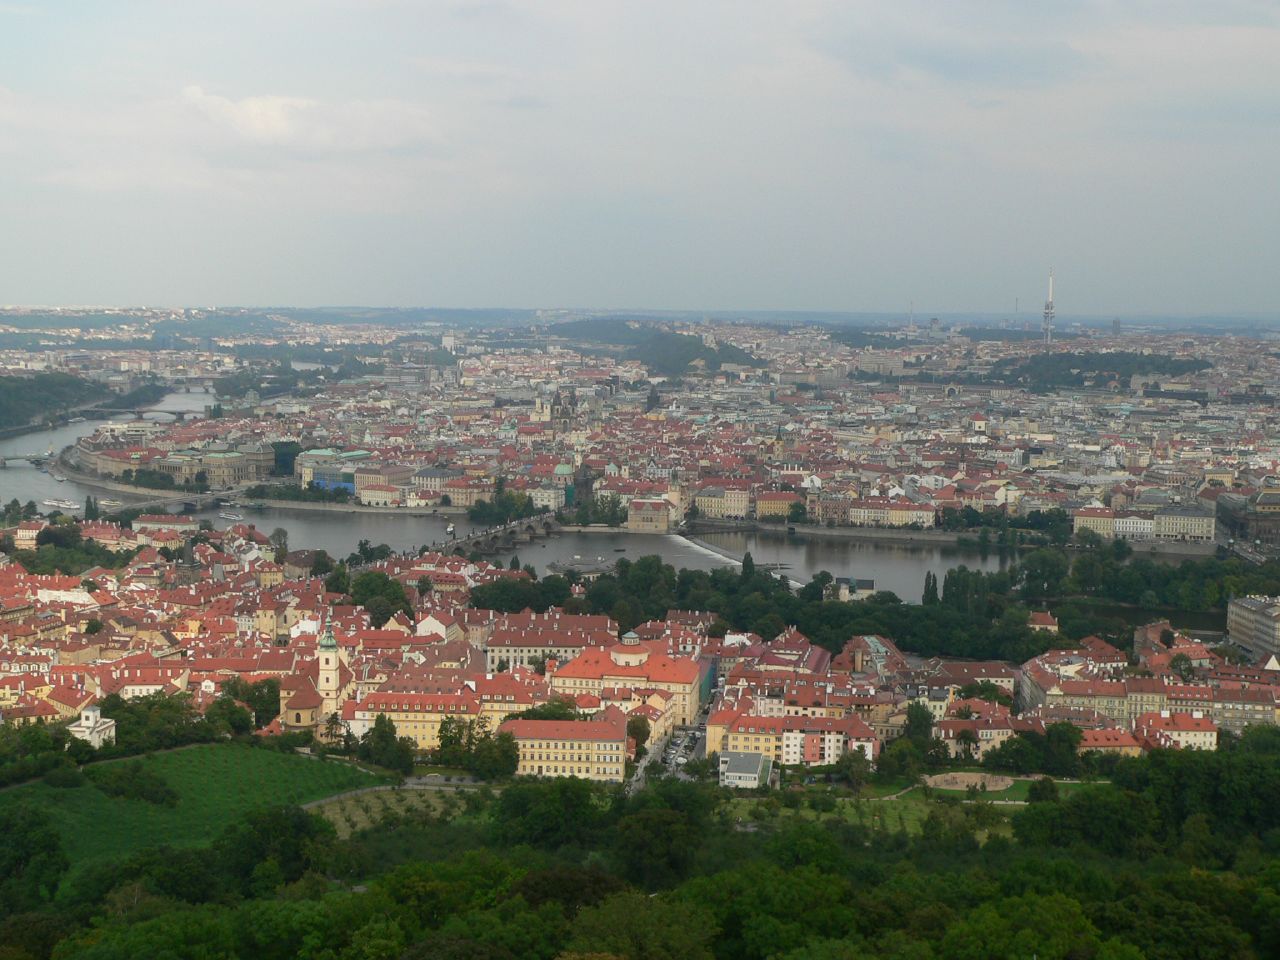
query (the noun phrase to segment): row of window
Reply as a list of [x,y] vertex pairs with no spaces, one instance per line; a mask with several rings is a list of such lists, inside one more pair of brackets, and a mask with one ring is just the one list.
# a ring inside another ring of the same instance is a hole
[[[540,742],[532,741],[533,749],[546,750],[584,749],[584,743],[576,741]],[[598,752],[620,752],[622,748],[622,743],[596,742],[593,748]]]

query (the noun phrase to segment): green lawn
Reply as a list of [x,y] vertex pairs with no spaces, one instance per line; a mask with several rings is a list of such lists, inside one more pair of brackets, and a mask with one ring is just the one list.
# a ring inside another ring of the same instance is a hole
[[[1012,785],[1004,790],[998,791],[978,792],[978,799],[996,801],[1009,801],[1026,802],[1028,793],[1032,780],[1026,779],[1015,779]],[[1094,783],[1057,781],[1058,795],[1063,798],[1074,791],[1103,781],[1094,781]],[[933,794],[941,796],[952,796],[964,799],[968,797],[967,791],[932,788]]]
[[227,824],[251,809],[283,803],[302,803],[382,781],[342,762],[323,762],[296,755],[232,744],[208,744],[156,755],[141,761],[161,776],[181,797],[175,807],[158,806],[141,801],[108,797],[92,785],[60,790],[38,782],[0,792],[0,807],[29,802],[48,813],[59,828],[69,857],[75,866],[129,854],[156,845],[195,846],[209,843]]

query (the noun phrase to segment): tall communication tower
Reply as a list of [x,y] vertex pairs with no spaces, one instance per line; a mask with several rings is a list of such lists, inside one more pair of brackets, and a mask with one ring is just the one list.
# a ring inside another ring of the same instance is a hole
[[1051,267],[1049,274],[1048,298],[1045,303],[1043,315],[1042,328],[1043,342],[1045,346],[1051,345],[1053,337],[1053,328],[1055,316],[1053,293],[1054,275]]

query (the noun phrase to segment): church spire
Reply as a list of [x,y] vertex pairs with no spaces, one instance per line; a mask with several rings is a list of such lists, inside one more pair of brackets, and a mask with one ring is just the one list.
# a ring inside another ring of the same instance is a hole
[[326,650],[337,650],[337,645],[332,626],[332,622],[330,620],[326,625],[324,632],[319,641],[319,649]]

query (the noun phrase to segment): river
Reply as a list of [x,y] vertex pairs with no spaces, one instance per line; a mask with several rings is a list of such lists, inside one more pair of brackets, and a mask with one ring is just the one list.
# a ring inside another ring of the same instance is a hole
[[[823,569],[835,576],[874,580],[877,588],[892,591],[907,602],[919,602],[926,570],[942,578],[947,569],[963,564],[975,569],[996,570],[1002,563],[994,551],[985,557],[947,545],[923,545],[827,538],[807,539],[777,531],[703,533],[698,544],[677,536],[637,535],[616,532],[566,533],[520,546],[515,552],[522,564],[532,564],[541,574],[553,560],[595,562],[657,554],[677,568],[712,569],[736,562],[749,550],[757,563],[779,564],[781,572],[796,582],[805,582]],[[288,530],[290,548],[322,548],[338,558],[348,555],[362,538],[403,552],[444,540],[448,518],[350,512],[318,512],[274,507],[259,510],[235,508],[268,535],[276,528]],[[67,498],[82,503],[87,496],[112,497],[126,503],[155,495],[104,493],[71,480],[60,483],[24,461],[11,461],[0,473],[0,502]],[[87,421],[0,441],[0,457],[62,449],[93,430],[98,421]],[[213,399],[208,393],[197,389],[169,394],[155,406],[160,411],[200,410]],[[197,513],[221,528],[227,525],[214,508]],[[459,533],[468,532],[472,525],[464,518],[454,518]],[[496,558],[509,563],[510,553]]]
[[[76,440],[93,432],[97,425],[114,418],[96,418],[0,440],[0,458],[6,458],[6,467],[0,471],[0,504],[16,498],[23,503],[33,499],[40,506],[45,499],[69,499],[82,504],[88,496],[115,498],[124,502],[147,499],[155,494],[132,495],[117,493],[106,493],[70,480],[58,482],[50,475],[24,461],[7,459],[18,454],[41,454],[51,449],[56,453]],[[147,419],[171,420],[175,412],[200,412],[214,401],[213,395],[203,388],[194,387],[189,391],[174,391],[150,406],[157,412],[145,414]]]

